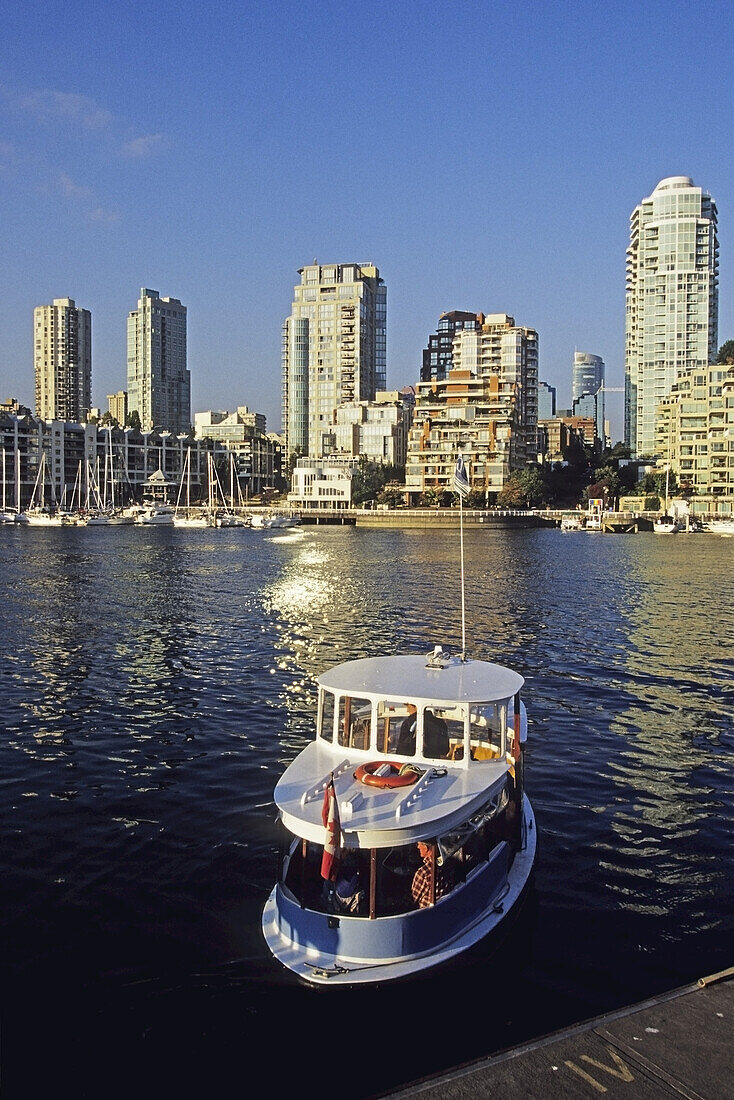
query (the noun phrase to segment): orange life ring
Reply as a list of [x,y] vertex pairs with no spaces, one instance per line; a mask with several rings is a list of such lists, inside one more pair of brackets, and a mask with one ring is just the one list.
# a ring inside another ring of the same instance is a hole
[[[383,788],[397,788],[407,786],[416,782],[419,777],[419,773],[411,769],[403,769],[403,765],[394,764],[384,760],[366,763],[358,767],[354,773],[354,778],[367,785]],[[382,774],[377,774],[384,769],[390,769]]]

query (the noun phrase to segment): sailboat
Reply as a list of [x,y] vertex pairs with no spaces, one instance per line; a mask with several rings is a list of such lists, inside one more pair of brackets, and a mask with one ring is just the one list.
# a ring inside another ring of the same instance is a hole
[[30,503],[27,509],[18,516],[18,522],[36,526],[52,526],[56,527],[68,525],[66,518],[58,511],[53,490],[53,482],[50,486],[51,492],[51,506],[47,506],[45,502],[46,454],[42,453]]
[[669,465],[666,471],[665,506],[664,513],[657,517],[653,523],[653,531],[657,534],[673,534],[678,532],[679,528],[675,519],[668,511],[669,489]]
[[[193,515],[191,511],[191,447],[187,449],[178,495],[177,502],[173,518],[173,525],[177,527],[198,528],[211,526],[209,513],[200,511]],[[181,499],[185,483],[186,489],[186,506],[181,506]]]
[[0,523],[8,522],[12,523],[15,519],[14,513],[8,510],[6,506],[6,453],[3,447],[2,454],[2,509],[0,512]]

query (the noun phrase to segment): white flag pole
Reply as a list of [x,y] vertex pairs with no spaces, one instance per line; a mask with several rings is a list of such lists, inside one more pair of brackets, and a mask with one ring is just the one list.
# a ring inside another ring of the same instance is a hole
[[465,621],[465,593],[464,570],[464,549],[463,526],[463,494],[460,494],[460,547],[461,569],[461,601],[462,623],[462,663],[466,660]]

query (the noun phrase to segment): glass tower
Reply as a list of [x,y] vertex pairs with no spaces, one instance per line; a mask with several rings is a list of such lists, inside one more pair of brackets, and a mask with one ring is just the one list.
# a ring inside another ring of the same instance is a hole
[[718,257],[717,212],[715,201],[685,175],[663,179],[650,196],[642,200],[630,217],[630,242],[627,252],[625,370],[625,441],[634,457],[655,455],[655,413],[657,405],[667,397],[680,374],[689,369],[704,368],[715,358],[718,338]]

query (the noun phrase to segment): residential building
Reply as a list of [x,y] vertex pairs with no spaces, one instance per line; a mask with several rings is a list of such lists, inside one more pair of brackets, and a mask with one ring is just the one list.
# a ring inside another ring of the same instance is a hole
[[295,286],[291,315],[284,321],[282,351],[283,384],[282,403],[286,452],[319,457],[327,451],[337,408],[344,403],[374,400],[376,391],[386,389],[386,326],[387,290],[377,268],[371,264],[343,264],[321,265],[316,263],[299,269],[301,283]]
[[358,458],[343,456],[330,456],[326,458],[301,457],[297,460],[292,475],[292,488],[288,495],[288,502],[291,507],[301,510],[327,510],[348,508],[351,504],[352,482],[352,473],[358,463]]
[[535,460],[537,447],[538,389],[538,334],[534,329],[517,325],[513,317],[503,313],[483,315],[482,328],[474,332],[462,330],[455,335],[453,355],[454,366],[460,370],[468,370],[479,378],[490,379],[494,375],[502,385],[510,384],[513,394],[513,470]]
[[77,307],[72,298],[53,299],[52,304],[34,308],[34,346],[35,408],[36,416],[49,420],[55,419],[79,422],[86,420],[91,404],[91,311]]
[[451,491],[457,454],[463,453],[471,487],[484,493],[486,502],[491,502],[504,487],[511,473],[537,461],[537,371],[538,339],[535,330],[516,326],[513,318],[505,314],[492,314],[484,317],[480,331],[462,330],[454,334],[453,363],[446,379],[421,382],[416,388],[416,402],[406,461],[406,488],[413,502],[428,490]]
[[265,490],[278,488],[282,475],[282,441],[280,437],[266,433],[266,418],[264,414],[253,412],[246,406],[239,406],[234,413],[210,411],[195,413],[196,438],[214,440],[232,456],[228,469],[230,481],[235,477],[239,488],[238,496],[247,499],[260,494]]
[[420,375],[421,381],[441,380],[446,378],[453,365],[453,344],[456,333],[463,330],[476,331],[481,328],[485,315],[459,311],[451,311],[440,315],[436,333],[430,335],[428,346],[423,352],[422,366]]
[[141,288],[137,311],[129,312],[127,330],[127,389],[129,414],[137,410],[143,430],[160,429],[177,433],[188,432],[191,427],[190,392],[190,373],[187,367],[187,310],[178,299],[167,297],[161,298],[156,290]]
[[695,369],[684,372],[674,385],[669,398],[659,403],[656,412],[655,452],[658,457],[658,472],[669,469],[674,473],[681,488],[691,499],[691,511],[709,513],[734,510],[734,365],[711,364],[705,370]]
[[539,450],[546,464],[564,463],[568,464],[583,461],[586,457],[586,445],[594,440],[595,429],[593,419],[582,417],[558,416],[547,419],[539,419],[538,432],[541,442]]
[[108,407],[108,411],[110,415],[121,427],[125,425],[128,410],[127,403],[127,391],[121,390],[114,394],[107,394]]
[[351,402],[340,405],[335,412],[335,419],[330,432],[326,435],[324,444],[330,455],[339,454],[357,456],[362,455],[376,463],[405,467],[408,431],[412,420],[413,401],[407,403],[398,391],[378,391],[373,402]]
[[715,359],[718,339],[718,257],[717,208],[713,199],[685,175],[662,179],[653,192],[637,206],[630,217],[630,242],[627,252],[625,370],[625,441],[634,456],[652,456],[655,452],[655,418],[657,406],[669,396],[679,376],[689,370],[704,370]]

